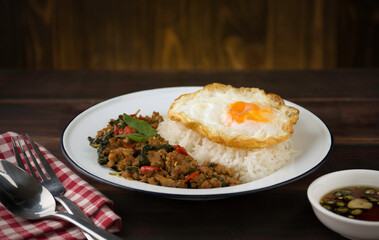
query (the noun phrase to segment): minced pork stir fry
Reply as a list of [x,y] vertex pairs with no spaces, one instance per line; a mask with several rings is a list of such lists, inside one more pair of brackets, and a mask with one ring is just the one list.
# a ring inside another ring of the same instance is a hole
[[95,138],[88,137],[91,146],[97,148],[98,158],[98,163],[115,170],[112,174],[124,177],[129,180],[135,180],[151,184],[170,187],[187,188],[210,188],[223,187],[241,184],[240,180],[234,177],[234,170],[218,164],[209,162],[201,166],[188,154],[184,148],[178,145],[171,145],[163,138],[159,136],[156,131],[159,124],[164,119],[155,111],[151,117],[147,116],[142,116],[122,114],[116,120],[111,119],[107,127],[99,131]]

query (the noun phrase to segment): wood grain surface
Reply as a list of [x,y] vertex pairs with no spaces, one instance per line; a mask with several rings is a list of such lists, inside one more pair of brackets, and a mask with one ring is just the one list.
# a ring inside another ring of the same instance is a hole
[[[121,216],[123,221],[123,229],[117,235],[125,239],[252,239],[344,239],[324,226],[316,218],[307,199],[306,190],[310,183],[323,174],[344,169],[363,168],[379,170],[379,107],[379,70],[271,71],[64,71],[0,70],[0,132],[12,131],[20,133],[28,133],[85,180],[113,200],[115,212]],[[201,86],[215,81],[236,86],[257,87],[277,94],[309,110],[322,119],[329,128],[334,138],[333,148],[327,160],[317,170],[294,182],[271,190],[231,198],[209,201],[181,201],[117,188],[97,181],[75,170],[62,154],[60,146],[61,135],[68,123],[78,114],[97,103],[124,94],[147,89],[176,86]]]
[[220,70],[283,69],[319,69],[363,67],[378,67],[379,53],[378,43],[379,37],[379,2],[372,0],[357,1],[351,0],[285,0],[159,0],[155,1],[145,0],[136,1],[130,0],[67,0],[63,1],[57,0],[0,0],[0,68],[45,69],[128,70],[165,70],[170,69],[181,70],[204,69]]

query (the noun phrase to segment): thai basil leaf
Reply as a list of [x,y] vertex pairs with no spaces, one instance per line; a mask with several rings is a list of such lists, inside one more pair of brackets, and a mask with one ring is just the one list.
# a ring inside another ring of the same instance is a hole
[[140,133],[148,137],[156,136],[156,131],[145,121],[138,119],[132,117],[126,114],[123,114],[123,118],[127,125],[132,128],[139,133]]
[[148,141],[148,137],[146,135],[139,133],[133,133],[131,134],[126,134],[116,135],[113,137],[127,137],[132,140],[136,142]]

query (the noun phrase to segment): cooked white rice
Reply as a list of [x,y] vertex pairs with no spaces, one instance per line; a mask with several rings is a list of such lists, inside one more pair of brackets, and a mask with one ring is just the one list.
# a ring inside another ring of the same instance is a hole
[[234,169],[236,173],[236,177],[239,176],[241,181],[248,182],[262,178],[269,175],[278,170],[295,157],[299,152],[293,149],[292,142],[288,140],[279,144],[266,148],[251,150],[241,149],[229,147],[212,142],[199,134],[187,128],[179,122],[169,120],[165,119],[159,126],[157,130],[160,135],[174,145],[179,145],[185,148],[192,157],[197,160],[200,165],[206,161],[215,162]]

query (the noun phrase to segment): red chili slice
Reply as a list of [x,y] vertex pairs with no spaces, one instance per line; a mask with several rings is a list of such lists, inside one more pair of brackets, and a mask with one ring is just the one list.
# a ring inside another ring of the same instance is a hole
[[191,179],[193,179],[197,177],[200,173],[200,171],[196,171],[188,175],[182,183],[183,184],[184,184]]
[[123,133],[121,134],[127,134],[136,133],[136,131],[132,128],[128,126],[127,126],[123,129]]
[[120,129],[116,126],[118,125],[114,125],[114,135],[119,135],[119,133],[118,133]]
[[145,120],[143,116],[141,115],[137,116],[136,114],[131,114],[130,116],[137,119],[141,120]]
[[140,170],[140,174],[146,174],[150,172],[156,171],[160,171],[160,168],[151,166],[142,166]]
[[136,131],[132,128],[128,126],[126,126],[123,130],[122,128],[118,128],[117,125],[114,125],[114,135],[120,135],[127,134],[136,133]]
[[189,155],[185,148],[179,145],[174,145],[176,146],[173,146],[178,153],[181,154],[188,156]]

